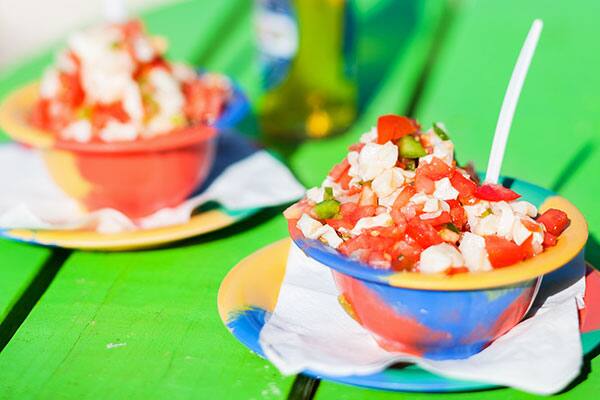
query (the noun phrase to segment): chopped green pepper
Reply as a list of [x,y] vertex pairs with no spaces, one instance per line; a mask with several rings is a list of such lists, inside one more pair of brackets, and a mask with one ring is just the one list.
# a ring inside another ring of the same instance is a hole
[[487,209],[482,213],[480,217],[483,218],[484,218],[492,214],[492,210],[489,208]]
[[416,161],[413,159],[406,159],[404,162],[406,170],[413,171],[416,169]]
[[460,233],[460,231],[458,227],[452,223],[447,223],[445,226],[445,228],[449,229],[451,231],[456,233]]
[[324,190],[324,194],[323,196],[324,200],[334,200],[333,189],[332,187],[325,187]]
[[433,125],[433,129],[434,131],[440,139],[445,140],[443,141],[449,140],[449,136],[448,135],[444,130],[444,129],[440,127],[437,123],[434,123]]
[[398,142],[399,151],[401,156],[404,157],[413,159],[421,157],[427,154],[425,150],[421,144],[414,136],[410,135],[406,135],[401,138]]
[[329,199],[321,202],[315,205],[313,210],[316,215],[319,219],[329,219],[335,217],[338,213],[340,209],[340,204],[337,200]]

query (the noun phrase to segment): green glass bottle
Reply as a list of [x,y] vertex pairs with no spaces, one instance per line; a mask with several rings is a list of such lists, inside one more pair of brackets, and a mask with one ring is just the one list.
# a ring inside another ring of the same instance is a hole
[[348,128],[356,117],[357,101],[357,92],[353,33],[354,29],[351,5],[345,0],[257,0],[256,23],[261,58],[263,95],[259,105],[261,130],[269,137],[280,140],[294,140],[325,137]]

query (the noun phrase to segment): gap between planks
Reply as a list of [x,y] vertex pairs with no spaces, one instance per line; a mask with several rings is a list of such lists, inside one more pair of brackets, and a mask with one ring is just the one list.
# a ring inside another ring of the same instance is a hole
[[20,297],[12,307],[4,319],[0,324],[0,352],[5,348],[19,328],[28,316],[35,305],[45,292],[60,269],[72,252],[72,250],[57,248],[53,248],[50,255],[44,262],[39,270]]

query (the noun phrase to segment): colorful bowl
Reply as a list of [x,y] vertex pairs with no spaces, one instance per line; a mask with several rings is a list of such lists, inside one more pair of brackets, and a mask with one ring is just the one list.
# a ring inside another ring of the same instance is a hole
[[247,100],[239,89],[235,87],[233,99],[214,126],[201,125],[188,127],[157,137],[130,142],[96,143],[80,143],[58,139],[53,135],[33,127],[28,122],[29,115],[37,99],[38,85],[34,83],[25,86],[11,94],[0,107],[0,126],[16,141],[41,150],[51,177],[68,195],[77,200],[82,207],[89,211],[105,208],[115,208],[131,218],[138,218],[149,215],[162,208],[175,206],[185,199],[203,182],[211,168],[215,154],[215,140],[219,129],[226,129],[240,121],[249,109]]
[[572,223],[560,237],[556,246],[533,258],[508,267],[487,272],[465,273],[453,275],[400,272],[373,268],[344,256],[319,241],[304,239],[294,227],[289,230],[293,240],[306,255],[332,269],[340,295],[340,302],[347,312],[371,333],[383,348],[437,360],[466,358],[482,350],[494,340],[510,330],[523,318],[534,300],[541,279],[544,275],[570,263],[578,265],[584,263],[582,255],[588,232],[585,220],[577,208],[565,199],[547,190],[522,181],[514,180],[512,188],[543,211],[549,208],[557,208],[566,212]]

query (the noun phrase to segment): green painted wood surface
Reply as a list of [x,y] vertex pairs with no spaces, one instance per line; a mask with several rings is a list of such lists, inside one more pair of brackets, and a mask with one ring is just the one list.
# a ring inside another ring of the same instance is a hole
[[[0,355],[0,398],[191,398],[225,399],[286,398],[294,377],[283,377],[267,362],[252,354],[234,339],[223,326],[217,314],[216,297],[219,285],[229,268],[257,249],[288,234],[279,210],[268,210],[250,220],[218,232],[160,250],[114,254],[76,252],[68,260],[15,336]],[[164,33],[172,42],[171,55],[229,73],[239,81],[254,99],[258,92],[258,70],[252,62],[254,55],[248,1],[231,0],[226,2],[185,2],[149,13],[145,19],[151,31]],[[415,82],[426,59],[443,3],[438,1],[424,9],[425,15],[406,44],[410,60],[403,54],[392,60],[389,77],[373,95],[373,104],[405,106],[409,103]],[[305,182],[314,183],[330,168],[326,157],[341,157],[347,144],[356,138],[362,128],[343,136],[319,143],[309,143],[294,155],[291,162]],[[14,71],[0,89],[4,90],[36,76],[49,59],[49,55],[43,55],[25,67]],[[367,112],[371,115],[358,123],[368,126],[379,111],[371,106]],[[389,85],[401,85],[406,89],[399,92]],[[218,38],[221,46],[209,46]]]
[[[44,263],[50,254],[50,250],[44,248],[34,247],[26,244],[11,242],[0,238],[0,323],[3,321],[37,274]],[[3,334],[0,330],[0,336]]]
[[[474,160],[478,168],[485,169],[488,153],[503,95],[519,50],[533,18],[540,17],[546,24],[521,97],[511,132],[503,172],[556,190],[579,206],[588,219],[590,231],[597,241],[600,234],[600,212],[598,208],[600,157],[599,141],[600,121],[600,74],[600,54],[590,48],[600,33],[597,19],[600,14],[600,3],[584,0],[570,2],[524,1],[495,1],[464,1],[458,11],[427,84],[417,112],[417,117],[426,124],[436,121],[445,121],[458,150],[457,156],[462,160]],[[388,393],[350,387],[322,381],[316,396],[316,400],[401,399],[527,399],[537,397],[517,390],[505,389],[471,393],[443,394]],[[591,372],[583,382],[554,398],[594,399],[600,391],[600,358],[596,357],[591,363]],[[589,259],[599,266],[597,242],[593,240],[588,246]]]

